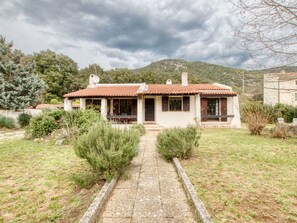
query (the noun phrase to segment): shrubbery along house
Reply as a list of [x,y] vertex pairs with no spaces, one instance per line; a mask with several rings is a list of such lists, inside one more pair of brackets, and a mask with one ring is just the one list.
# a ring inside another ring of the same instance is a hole
[[172,84],[171,80],[167,80],[166,84],[148,84],[144,83],[134,84],[98,84],[99,78],[94,75],[90,75],[88,88],[72,92],[64,95],[64,108],[67,112],[72,110],[72,104],[73,100],[80,99],[80,109],[85,109],[90,106],[94,106],[99,109],[102,117],[117,123],[123,123],[156,124],[166,128],[171,127],[185,127],[190,124],[194,125],[216,127],[220,126],[237,128],[241,128],[238,98],[238,94],[233,91],[231,87],[220,84],[188,84],[188,76],[185,71],[182,75],[182,84]]

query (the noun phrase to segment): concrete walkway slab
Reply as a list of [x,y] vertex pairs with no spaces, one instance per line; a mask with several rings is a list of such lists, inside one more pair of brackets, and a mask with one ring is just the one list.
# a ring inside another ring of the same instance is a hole
[[114,190],[97,220],[97,222],[106,223],[112,222],[115,223],[135,223],[139,222],[144,223],[160,222],[161,223],[198,222],[193,213],[174,167],[172,163],[168,163],[160,157],[156,149],[156,136],[158,132],[147,132],[142,138],[140,145],[140,150],[138,156],[134,158],[127,173],[120,178]]

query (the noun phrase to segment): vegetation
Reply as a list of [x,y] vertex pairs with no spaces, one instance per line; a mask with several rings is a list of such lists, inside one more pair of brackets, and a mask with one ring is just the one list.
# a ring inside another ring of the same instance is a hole
[[32,115],[25,113],[21,113],[18,117],[18,122],[22,128],[28,126],[30,122],[30,120],[32,117]]
[[170,160],[174,157],[180,158],[182,159],[191,157],[192,153],[193,150],[199,146],[198,142],[200,138],[200,134],[196,127],[192,126],[188,126],[187,128],[179,128],[167,129],[159,133],[157,137],[157,148],[159,152],[165,159]]
[[15,124],[13,119],[9,117],[7,117],[0,115],[0,128],[6,128],[11,129],[15,128]]
[[46,111],[39,115],[32,118],[30,123],[26,130],[27,136],[33,138],[38,138],[46,136],[58,129],[62,129],[62,128],[66,129],[67,133],[68,140],[70,141],[77,138],[80,135],[88,131],[90,127],[101,120],[99,113],[93,110],[79,110],[70,112],[66,112],[63,110],[53,110],[49,111]]
[[165,83],[167,79],[172,79],[173,83],[181,83],[181,72],[187,70],[189,77],[189,83],[213,83],[217,82],[223,84],[231,86],[238,92],[242,92],[243,80],[243,75],[244,73],[245,85],[245,91],[255,95],[262,93],[263,80],[263,76],[261,71],[254,72],[238,69],[211,64],[203,62],[195,61],[188,62],[188,61],[176,59],[167,59],[155,62],[145,67],[134,70],[140,74],[143,72],[149,72],[154,73],[158,76],[157,83]]
[[203,131],[199,148],[194,149],[192,158],[187,160],[183,160],[182,164],[185,169],[199,196],[205,205],[214,222],[297,222],[296,202],[297,192],[296,184],[297,174],[296,170],[297,166],[297,151],[296,138],[289,138],[285,140],[271,138],[268,131],[264,130],[263,136],[249,135],[246,129],[237,130],[235,129],[208,129]]
[[62,54],[58,54],[50,50],[42,51],[31,56],[31,60],[36,64],[35,71],[40,78],[45,82],[46,86],[46,91],[43,97],[43,102],[49,103],[53,98],[59,101],[62,99],[63,95],[69,92],[79,89],[81,85],[78,78],[78,67],[76,63],[71,58],[67,56]]
[[0,35],[0,109],[6,109],[17,110],[22,109],[31,105],[34,105],[38,98],[40,91],[44,88],[44,83],[36,76],[33,73],[34,64],[28,60],[26,56],[22,52],[18,50],[13,50],[13,42],[7,42],[5,38]]
[[132,130],[123,130],[112,128],[110,124],[106,122],[100,122],[92,128],[89,132],[79,137],[75,144],[75,151],[78,156],[87,160],[92,167],[94,171],[100,175],[102,179],[109,180],[116,176],[119,176],[126,168],[130,162],[137,153],[137,145],[139,142],[139,134]]
[[78,136],[83,134],[89,131],[92,126],[93,125],[101,121],[102,121],[100,115],[97,111],[89,109],[91,110],[78,110],[70,112],[65,113],[64,118],[62,124],[64,128],[66,128],[68,135],[69,140],[76,139]]
[[65,111],[61,110],[55,110],[51,111],[46,111],[39,115],[32,118],[29,125],[26,130],[26,134],[30,137],[34,138],[38,138],[46,136],[51,133],[55,130],[61,128],[62,126],[61,122],[63,117],[66,113]]
[[0,222],[77,222],[84,212],[85,212],[92,201],[95,194],[99,191],[104,182],[98,181],[90,190],[81,190],[73,180],[73,176],[78,174],[90,176],[94,173],[86,162],[76,156],[74,150],[69,146],[54,146],[47,143],[37,143],[27,140],[0,141],[0,185]]
[[297,126],[295,125],[290,126],[287,124],[277,124],[274,128],[270,129],[271,134],[273,138],[280,138],[285,139],[289,137],[293,137],[297,135]]
[[247,102],[245,98],[241,99],[242,103],[241,104],[241,117],[242,121],[247,123],[248,114],[251,113],[259,112],[266,118],[268,123],[272,124],[276,122],[278,118],[283,117],[286,122],[291,123],[293,119],[297,117],[297,107],[291,106],[292,105],[276,104],[275,106],[265,105],[264,106],[262,102],[248,101]]
[[138,131],[140,135],[141,136],[145,134],[145,129],[144,125],[140,124],[135,124],[131,126],[131,129],[134,130]]

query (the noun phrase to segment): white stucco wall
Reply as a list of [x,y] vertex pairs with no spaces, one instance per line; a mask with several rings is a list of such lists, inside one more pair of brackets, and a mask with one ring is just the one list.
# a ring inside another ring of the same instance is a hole
[[[270,105],[274,105],[278,103],[286,104],[290,105],[297,106],[297,101],[295,101],[295,93],[297,93],[297,89],[296,80],[294,79],[285,81],[283,80],[279,80],[279,77],[281,74],[265,74],[264,77],[264,92],[263,90],[264,97],[263,95],[264,104]],[[282,73],[283,76],[287,74],[283,74]]]
[[160,96],[156,96],[155,99],[155,119],[156,123],[162,126],[167,127],[185,127],[190,124],[192,125],[196,125],[196,123],[194,119],[195,117],[195,96],[190,96],[190,111],[179,111],[181,112],[173,111],[162,111],[162,97]]
[[232,118],[231,123],[231,127],[236,128],[241,128],[240,110],[239,107],[239,100],[238,95],[234,97],[233,96],[232,103],[232,108],[234,117]]

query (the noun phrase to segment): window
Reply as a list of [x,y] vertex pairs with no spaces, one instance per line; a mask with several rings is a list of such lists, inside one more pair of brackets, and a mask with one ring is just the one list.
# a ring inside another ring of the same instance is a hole
[[169,111],[182,111],[182,97],[169,97]]
[[295,101],[297,101],[297,93],[295,93]]
[[123,115],[131,115],[132,109],[132,100],[130,99],[121,99],[120,102],[120,114]]
[[99,99],[86,99],[86,108],[89,109],[93,109],[100,112],[101,108],[101,100]]
[[174,97],[163,96],[162,99],[162,111],[186,111],[184,112],[190,111],[190,96],[186,96]]

